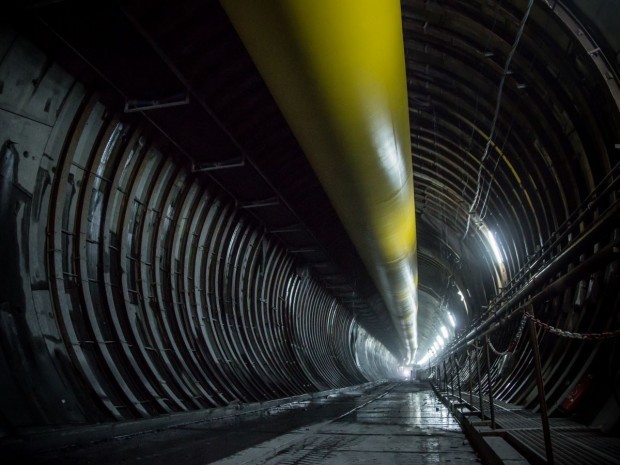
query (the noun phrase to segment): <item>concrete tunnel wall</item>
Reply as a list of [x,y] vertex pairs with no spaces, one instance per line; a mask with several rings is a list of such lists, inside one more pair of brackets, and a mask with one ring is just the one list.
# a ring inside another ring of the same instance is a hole
[[242,210],[213,193],[214,189],[193,177],[185,161],[177,158],[143,119],[109,112],[98,97],[15,32],[2,31],[0,38],[0,208],[2,265],[0,324],[0,414],[4,428],[142,418],[168,413],[257,401],[346,386],[397,375],[398,364],[391,354],[356,322],[351,312],[325,289],[283,247]]
[[[0,424],[3,432],[19,427],[141,418],[167,413],[283,396],[394,376],[396,367],[384,347],[363,330],[346,310],[272,237],[264,233],[251,216],[216,194],[217,189],[192,175],[185,160],[147,123],[137,116],[112,114],[89,87],[83,86],[21,36],[2,27],[0,39],[0,255],[3,264],[0,285]],[[560,338],[540,329],[539,336],[550,411],[561,411],[562,402],[575,386],[593,373],[594,381],[579,409],[585,423],[615,425],[618,418],[618,339],[597,342]],[[562,291],[536,306],[536,315],[561,328],[597,332],[618,328],[618,261],[586,272],[578,281],[562,285]],[[536,410],[537,398],[528,339],[521,336],[514,354],[493,355],[491,378],[499,398]],[[597,152],[595,144],[582,154],[594,166],[617,163],[616,119],[594,98],[548,105],[560,122],[568,118],[561,108],[570,109],[580,133],[599,137],[593,127],[609,138],[609,152]],[[584,11],[584,21],[618,70],[617,0],[585,1],[564,2],[575,12]],[[618,239],[618,211],[591,242],[553,274],[556,279]],[[550,193],[585,198],[590,186],[574,183],[572,173],[580,163],[577,157],[564,160],[562,150],[552,151],[553,159],[566,164],[565,191]],[[534,227],[510,240],[510,274],[520,272],[522,245],[536,242]],[[485,363],[483,351],[462,351],[455,361],[464,385],[476,375],[468,372],[470,361]],[[499,349],[511,347],[520,324],[515,317],[492,338]],[[548,208],[531,212],[527,220],[544,220],[553,239],[552,202]],[[572,81],[554,76],[555,91],[580,98]],[[594,90],[601,83],[584,71],[584,95],[608,95]],[[550,131],[548,135],[569,144],[580,140],[575,134]],[[602,206],[618,206],[615,190],[600,198]],[[563,249],[561,243],[544,258],[552,262]],[[579,64],[579,52],[565,69]],[[495,295],[492,284],[483,298]],[[534,164],[523,169],[535,175]],[[588,212],[594,219],[603,209]],[[536,82],[544,91],[548,83]],[[549,284],[542,280],[537,291]],[[590,111],[598,117],[589,121]]]

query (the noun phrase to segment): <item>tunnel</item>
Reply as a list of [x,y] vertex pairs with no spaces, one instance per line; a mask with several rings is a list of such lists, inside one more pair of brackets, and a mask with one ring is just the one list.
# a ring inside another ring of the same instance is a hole
[[[318,419],[313,403],[337,417],[389,400],[424,394],[400,413],[425,405],[464,434],[482,463],[620,463],[620,200],[620,0],[316,0],[154,0],[22,0],[4,4],[0,24],[0,451],[12,463],[103,463],[132,463],[116,449],[154,435],[149,447],[160,454],[171,446],[152,432],[255,415],[258,430],[287,405],[299,428]],[[259,443],[256,437],[245,445],[230,438],[220,453],[183,463],[209,463]],[[383,188],[397,178],[401,183],[392,192]],[[315,460],[272,463],[342,463]],[[291,21],[283,11],[301,9]]]

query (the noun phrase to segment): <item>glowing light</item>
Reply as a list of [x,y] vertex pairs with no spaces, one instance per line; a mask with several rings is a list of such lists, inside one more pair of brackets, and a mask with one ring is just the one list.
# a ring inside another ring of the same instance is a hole
[[423,365],[430,360],[431,356],[431,354],[430,352],[417,362],[418,365]]
[[[457,327],[456,326],[456,322],[454,317],[452,313],[450,312],[448,312],[448,318],[453,328]],[[459,293],[460,295],[460,290]],[[461,296],[462,298],[462,293]]]
[[445,326],[441,326],[441,328],[440,329],[442,334],[445,339],[448,339],[449,335],[447,328]]
[[438,346],[443,347],[445,344],[445,342],[442,336],[441,335],[437,335],[437,337],[436,342],[440,345]]
[[461,300],[461,302],[464,302],[465,301],[463,293],[459,290],[457,291],[459,292],[457,292]]
[[496,240],[493,232],[485,227],[482,229],[488,241],[492,251],[495,259],[498,264],[502,264],[503,260],[501,252],[498,244]]

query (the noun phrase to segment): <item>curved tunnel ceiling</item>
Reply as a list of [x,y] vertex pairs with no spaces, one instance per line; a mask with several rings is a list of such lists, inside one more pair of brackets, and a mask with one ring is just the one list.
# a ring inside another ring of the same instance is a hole
[[[618,104],[617,61],[614,68],[583,41],[584,32],[562,5],[551,6],[545,2],[431,2],[403,1],[403,25],[408,68],[414,178],[420,242],[420,280],[422,284],[442,274],[453,282],[443,293],[441,299],[450,299],[458,309],[457,291],[464,293],[471,322],[485,305],[541,251],[550,237],[559,232],[566,220],[583,206],[584,200],[618,163]],[[494,235],[500,257],[492,249],[488,235]]]
[[[618,156],[618,107],[617,62],[609,66],[603,55],[614,47],[610,42],[601,42],[598,51],[574,16],[580,8],[542,2],[434,2],[407,0],[401,2],[408,84],[413,165],[420,257],[420,288],[432,308],[421,309],[420,326],[434,328],[439,307],[452,307],[461,326],[473,321],[503,285],[502,281],[514,276],[579,206],[616,164]],[[99,6],[97,13],[69,2],[60,5],[38,6],[29,11],[42,21],[47,32],[33,31],[33,35],[54,33],[57,42],[48,43],[70,67],[78,69],[87,80],[103,77],[127,102],[187,93],[189,104],[166,110],[152,110],[144,113],[196,167],[250,211],[312,268],[335,294],[354,307],[362,323],[396,353],[400,352],[394,330],[374,286],[294,138],[218,2],[179,2],[123,2],[121,8]],[[488,241],[488,231],[496,237],[505,270],[500,270]],[[436,333],[420,333],[420,354],[425,353]],[[67,45],[82,58],[76,67],[76,56],[65,50]]]
[[[543,281],[561,272],[548,266],[565,252],[577,251],[561,265],[568,270],[612,240],[618,226],[617,189],[620,130],[618,75],[618,33],[604,21],[618,11],[618,2],[595,2],[603,13],[594,11],[593,2],[502,1],[490,2],[405,0],[401,1],[417,223],[419,275],[419,355],[425,357],[445,325],[451,338],[458,338],[503,305],[519,305],[527,291],[538,292]],[[155,146],[189,171],[201,189],[205,184],[252,219],[249,235],[267,237],[293,257],[285,260],[289,286],[306,286],[303,291],[324,303],[329,295],[352,310],[358,322],[399,358],[405,355],[383,301],[280,111],[218,1],[129,1],[85,7],[78,2],[29,3],[16,17],[16,25],[89,89],[98,89],[98,97],[113,111],[125,110],[125,117],[148,122]],[[352,366],[338,367],[319,359],[297,368],[317,386],[337,385],[341,378],[357,379]],[[554,320],[569,319],[555,297],[546,310]],[[311,370],[325,362],[331,377],[325,380]],[[578,290],[563,300],[584,303]],[[297,277],[311,277],[312,284],[294,284]],[[323,311],[341,315],[330,303]],[[174,192],[174,183],[168,179],[165,190]],[[579,245],[582,235],[588,238],[587,247]],[[589,285],[588,297],[596,292],[596,285]],[[348,328],[348,318],[342,315],[341,326]],[[295,385],[299,393],[308,386]],[[79,108],[84,116],[92,109]],[[499,336],[506,340],[512,331]]]

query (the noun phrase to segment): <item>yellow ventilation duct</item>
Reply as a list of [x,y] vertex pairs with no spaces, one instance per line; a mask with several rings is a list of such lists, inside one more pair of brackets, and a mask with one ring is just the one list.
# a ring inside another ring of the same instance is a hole
[[406,81],[400,5],[399,0],[220,0],[315,171],[381,294],[405,345],[407,353],[405,363],[412,363],[417,347],[417,273],[415,220]]

